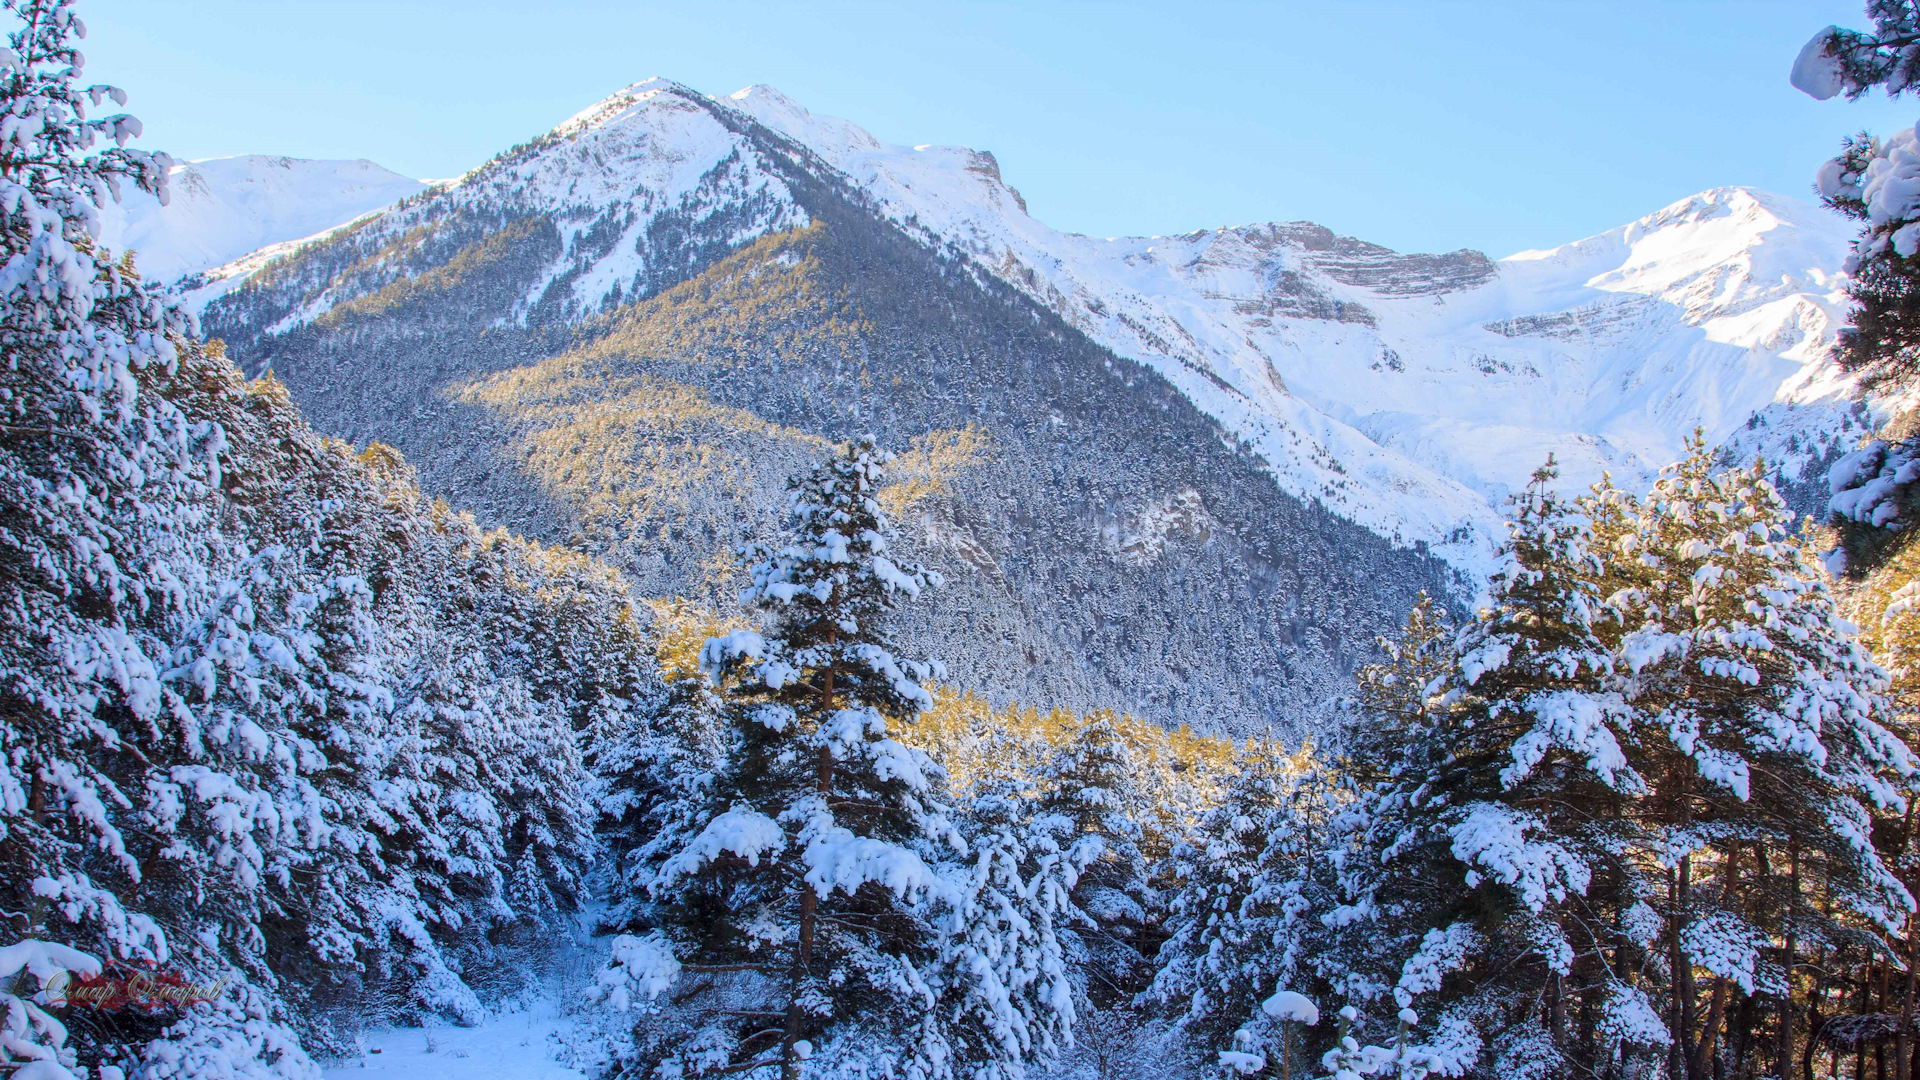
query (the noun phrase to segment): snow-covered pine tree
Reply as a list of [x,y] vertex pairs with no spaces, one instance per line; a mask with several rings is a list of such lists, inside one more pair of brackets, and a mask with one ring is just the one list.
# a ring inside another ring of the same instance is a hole
[[1099,845],[1099,857],[1080,875],[1073,899],[1089,920],[1075,929],[1076,959],[1090,1005],[1099,1009],[1130,1001],[1150,981],[1159,901],[1149,881],[1149,864],[1141,849],[1149,810],[1138,786],[1142,768],[1112,717],[1096,714],[1077,727],[1067,741],[1053,748],[1039,770],[1044,812],[1069,821],[1073,835],[1095,838]]
[[98,207],[123,181],[161,192],[167,161],[117,146],[139,130],[132,118],[87,112],[119,91],[82,85],[70,3],[20,0],[4,7],[20,23],[0,61],[0,106],[10,118],[0,156],[0,352],[0,856],[0,903],[22,933],[112,959],[162,960],[197,980],[233,979],[230,998],[187,1012],[165,1037],[144,1045],[108,1043],[102,1031],[74,1030],[77,1063],[133,1058],[156,1076],[312,1074],[290,1023],[324,1042],[329,1008],[389,992],[421,1008],[477,1015],[474,991],[455,971],[484,972],[504,927],[573,901],[591,840],[572,738],[596,704],[628,693],[595,673],[625,672],[640,641],[621,582],[605,568],[494,534],[422,497],[397,454],[376,446],[360,455],[309,430],[272,379],[249,383],[135,272],[93,242]]
[[1365,666],[1356,673],[1356,693],[1350,705],[1362,721],[1342,725],[1335,733],[1337,740],[1333,761],[1341,776],[1368,788],[1393,778],[1412,734],[1430,724],[1437,697],[1456,677],[1458,658],[1455,647],[1458,630],[1442,605],[1424,591],[1418,596],[1398,636],[1380,636],[1377,643],[1387,662]]
[[[118,739],[102,707],[137,723],[155,718],[159,705],[155,664],[131,638],[126,612],[166,598],[165,559],[177,550],[179,532],[202,520],[207,458],[219,448],[166,402],[142,391],[173,366],[189,319],[146,293],[131,270],[112,264],[94,245],[99,206],[128,182],[156,194],[164,192],[168,160],[120,146],[92,153],[101,138],[120,144],[139,127],[129,116],[90,118],[90,105],[121,91],[82,87],[76,39],[84,32],[69,3],[47,1],[4,5],[20,23],[0,60],[0,108],[10,120],[8,142],[0,156],[0,245],[7,269],[0,281],[0,345],[6,364],[0,447],[0,576],[8,601],[0,607],[0,718],[0,816],[0,909],[31,913],[21,931],[42,932],[46,902],[35,882],[68,880],[81,891],[95,852],[126,870],[135,870],[108,809],[129,802],[109,751]],[[164,949],[155,927],[130,919],[108,895],[82,944],[106,955],[150,955]]]
[[[199,596],[211,496],[221,482],[222,431],[177,407],[165,394],[190,346],[191,319],[142,286],[132,264],[98,248],[99,208],[130,184],[164,198],[168,159],[124,146],[141,126],[126,114],[92,115],[103,102],[125,103],[121,90],[82,83],[81,23],[66,0],[19,0],[3,6],[16,25],[0,58],[0,112],[8,118],[0,158],[0,456],[0,906],[16,921],[15,930],[113,958],[166,959],[183,943],[164,926],[170,896],[216,897],[203,927],[232,932],[270,864],[258,840],[299,826],[264,790],[294,771],[290,761],[258,756],[229,773],[205,762],[171,766],[147,754],[160,730],[173,726],[162,675],[167,655],[159,629]],[[199,883],[155,864],[172,840],[196,840],[174,849],[187,864],[204,854],[225,855],[210,879]],[[185,792],[196,810],[220,804],[228,813],[173,830],[186,806],[168,799]],[[106,1049],[81,1039],[74,1060],[90,1068]],[[281,1072],[300,1076],[308,1066],[296,1049]],[[65,1069],[45,1060],[25,1071],[63,1077]],[[218,959],[175,957],[175,963],[220,968]],[[20,1047],[0,1047],[0,1064],[20,1061]],[[238,902],[227,904],[229,883],[242,886]]]
[[[1821,167],[1815,185],[1828,206],[1862,222],[1862,231],[1846,264],[1848,293],[1854,304],[1849,325],[1840,331],[1835,355],[1846,370],[1861,372],[1869,383],[1906,384],[1920,367],[1920,263],[1920,197],[1908,179],[1920,165],[1920,132],[1904,128],[1882,139],[1863,134],[1846,140],[1841,154]],[[1909,0],[1869,0],[1865,9],[1875,28],[1868,33],[1831,26],[1815,34],[1796,58],[1791,73],[1791,84],[1816,99],[1857,98],[1878,86],[1894,97],[1915,90],[1920,72],[1920,6]]]
[[1725,470],[1696,434],[1686,459],[1666,469],[1644,500],[1604,488],[1591,503],[1623,523],[1612,547],[1623,691],[1637,715],[1629,752],[1651,790],[1628,808],[1647,840],[1631,859],[1641,867],[1637,907],[1657,917],[1667,976],[1645,984],[1665,991],[1666,1024],[1674,1036],[1669,1072],[1695,1078],[1713,1075],[1716,1057],[1728,1051],[1739,1061],[1764,1057],[1756,1036],[1765,1012],[1775,1012],[1776,1038],[1792,1039],[1789,974],[1797,944],[1895,932],[1908,921],[1914,902],[1874,846],[1875,816],[1902,813],[1917,768],[1909,748],[1879,721],[1889,715],[1886,674],[1861,647],[1762,464]]
[[1004,775],[982,779],[973,787],[959,820],[970,850],[954,879],[961,895],[943,946],[943,970],[950,989],[940,1008],[949,1013],[962,1058],[977,1063],[970,1074],[983,1080],[1017,1080],[1029,1060],[1051,1061],[1073,1045],[1078,977],[1065,934],[1069,926],[1088,921],[1072,900],[1076,882],[1103,849],[1097,839],[1076,832],[1072,820],[1044,808],[1032,777]]
[[704,826],[712,782],[722,763],[722,700],[706,673],[698,673],[666,683],[659,692],[626,708],[601,710],[590,732],[588,759],[599,816],[598,829],[608,862],[604,870],[608,907],[601,924],[605,930],[640,935],[659,928],[650,888],[663,862],[678,852],[685,839]]
[[[1604,484],[1569,508],[1538,488],[1523,499],[1506,570],[1494,580],[1489,609],[1460,635],[1454,673],[1410,695],[1407,677],[1363,676],[1362,724],[1377,714],[1387,734],[1356,732],[1354,745],[1391,763],[1370,773],[1355,769],[1379,870],[1358,875],[1361,938],[1346,936],[1331,950],[1408,1006],[1426,996],[1431,1024],[1414,1013],[1392,1045],[1349,1047],[1332,1063],[1358,1072],[1469,1067],[1488,1075],[1551,1075],[1631,1064],[1693,1079],[1752,1070],[1795,1046],[1786,963],[1812,942],[1836,956],[1883,939],[1911,911],[1911,900],[1874,848],[1876,825],[1904,809],[1914,769],[1909,750],[1880,723],[1885,677],[1856,642],[1761,466],[1722,471],[1699,439],[1643,501]],[[1363,1038],[1372,1026],[1363,992],[1352,1023]],[[1404,667],[1417,649],[1395,651],[1391,667]],[[1393,943],[1369,963],[1367,945]]]
[[[1577,1067],[1571,1034],[1606,974],[1595,967],[1614,943],[1605,899],[1617,894],[1615,852],[1627,840],[1616,805],[1645,788],[1619,746],[1630,719],[1624,702],[1608,686],[1616,662],[1603,637],[1605,618],[1589,521],[1552,492],[1551,461],[1518,499],[1504,566],[1492,579],[1488,606],[1459,634],[1452,674],[1413,692],[1432,642],[1410,641],[1392,663],[1408,673],[1377,673],[1368,680],[1388,736],[1357,733],[1351,739],[1391,758],[1375,786],[1360,793],[1370,851],[1344,889],[1349,907],[1333,917],[1346,925],[1351,1008],[1353,1068],[1458,1074],[1469,1068],[1509,1078],[1557,1076]],[[1370,1037],[1391,1045],[1359,1048]]]
[[1255,740],[1245,745],[1236,757],[1237,768],[1222,799],[1173,852],[1180,885],[1168,902],[1167,939],[1157,953],[1158,970],[1142,1002],[1170,1014],[1205,1066],[1231,1064],[1239,1071],[1306,1075],[1325,1039],[1309,1039],[1292,1012],[1267,1005],[1282,990],[1320,1001],[1348,988],[1335,970],[1334,929],[1325,919],[1337,909],[1342,846],[1330,774],[1309,750],[1288,754],[1276,744]]
[[786,536],[761,548],[744,600],[771,610],[769,632],[737,631],[708,642],[703,660],[717,679],[731,682],[727,747],[702,827],[659,871],[654,885],[679,968],[703,977],[677,1004],[695,1020],[693,1035],[675,1037],[664,1068],[679,1075],[776,1070],[791,1080],[804,1069],[830,1076],[880,1070],[908,1077],[942,1078],[966,1066],[963,1055],[1002,1049],[960,1046],[942,971],[942,949],[961,891],[940,870],[965,848],[946,801],[944,774],[926,755],[891,738],[889,725],[910,722],[932,703],[924,683],[937,669],[895,657],[886,625],[891,608],[937,582],[933,574],[891,556],[892,528],[876,500],[887,456],[867,437],[847,445],[794,485]]

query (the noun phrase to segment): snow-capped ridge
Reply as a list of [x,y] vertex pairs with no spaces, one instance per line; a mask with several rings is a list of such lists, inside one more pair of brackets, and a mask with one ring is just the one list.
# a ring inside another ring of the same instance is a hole
[[788,184],[795,170],[828,173],[909,234],[969,260],[1115,353],[1150,366],[1262,459],[1280,487],[1403,544],[1422,544],[1478,572],[1504,534],[1499,505],[1551,453],[1575,490],[1608,471],[1631,484],[1680,454],[1682,436],[1701,425],[1712,440],[1744,440],[1797,468],[1827,453],[1851,409],[1852,386],[1827,359],[1827,347],[1846,314],[1840,272],[1852,229],[1820,206],[1736,185],[1691,194],[1628,224],[1571,243],[1494,260],[1476,250],[1404,254],[1303,221],[1253,223],[1170,236],[1098,238],[1062,233],[1033,218],[992,153],[962,147],[889,145],[849,120],[818,114],[764,83],[712,98],[670,79],[648,78],[603,98],[528,145],[473,172],[445,197],[551,217],[564,252],[515,311],[593,312],[677,280],[680,256],[657,246],[656,223],[687,222],[703,243],[733,248],[812,220]]
[[704,97],[682,84],[656,75],[639,81],[603,98],[554,127],[547,135],[553,138],[566,138],[616,121],[623,113],[664,96],[695,105]]
[[111,251],[133,250],[143,275],[168,282],[230,262],[267,246],[319,234],[390,205],[427,187],[426,182],[399,175],[369,160],[312,160],[270,155],[242,155],[176,164],[169,178],[171,203],[163,208],[154,197],[134,190],[102,210],[102,241]]

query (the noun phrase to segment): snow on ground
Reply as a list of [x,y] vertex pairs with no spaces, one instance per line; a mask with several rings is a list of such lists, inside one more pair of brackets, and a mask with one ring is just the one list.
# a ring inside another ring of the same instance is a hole
[[574,1026],[551,999],[541,999],[518,1011],[499,1013],[476,1027],[395,1028],[371,1031],[361,1037],[365,1051],[359,1057],[336,1062],[325,1071],[329,1080],[585,1080],[585,1073],[557,1062],[555,1054],[566,1045]]
[[592,933],[606,911],[597,901],[578,914],[571,923],[554,927],[545,951],[528,957],[525,970],[531,981],[505,1002],[494,1003],[482,1023],[467,1028],[436,1020],[428,1025],[366,1029],[359,1035],[360,1054],[325,1063],[327,1080],[585,1080],[587,1073],[575,1064],[603,1061],[610,1036],[629,1022],[631,1016],[584,1005],[586,989],[607,962],[610,940]]

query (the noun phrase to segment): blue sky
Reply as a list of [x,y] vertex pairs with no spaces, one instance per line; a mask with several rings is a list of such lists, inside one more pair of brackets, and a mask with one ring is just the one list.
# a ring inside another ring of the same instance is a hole
[[1569,241],[1625,222],[1705,187],[1744,183],[1806,198],[1813,171],[1848,130],[1886,131],[1920,117],[1920,99],[1811,102],[1785,84],[1796,50],[1822,25],[1865,26],[1859,0],[1426,2],[1077,4],[521,2],[390,0],[81,0],[90,77],[126,86],[151,146],[190,158],[257,152],[309,157],[366,157],[416,177],[454,176],[634,80],[661,74],[717,95],[768,82],[816,112],[849,117],[890,142],[964,145],[992,150],[1037,217],[1061,229],[1104,235],[1168,233],[1248,221],[1305,219],[1405,251],[1479,247],[1495,255]]

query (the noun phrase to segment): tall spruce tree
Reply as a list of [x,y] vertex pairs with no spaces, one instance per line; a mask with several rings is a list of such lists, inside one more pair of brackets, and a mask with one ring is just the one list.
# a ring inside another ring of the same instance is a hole
[[789,1080],[807,1067],[830,1073],[891,1057],[908,1076],[941,1076],[956,1067],[957,1048],[938,1008],[943,921],[961,894],[937,868],[965,849],[947,803],[944,775],[930,758],[890,737],[890,725],[909,722],[932,704],[924,684],[936,668],[896,657],[886,628],[891,607],[936,582],[935,575],[891,556],[892,528],[876,500],[887,458],[869,438],[853,442],[794,485],[786,537],[762,548],[743,600],[771,611],[769,632],[737,631],[707,643],[702,659],[715,678],[731,680],[726,749],[700,830],[658,871],[654,890],[665,898],[666,935],[685,970],[738,973],[732,982],[716,983],[712,1001],[751,1000],[753,1008],[715,1011],[665,1067],[689,1073],[777,1068]]
[[[9,117],[0,157],[0,528],[0,899],[30,982],[49,956],[166,964],[190,979],[229,986],[223,999],[171,1013],[146,1031],[73,1024],[69,1058],[41,1056],[38,1069],[131,1065],[152,1076],[314,1076],[304,1046],[337,1047],[376,999],[398,999],[402,1014],[480,1015],[473,980],[500,968],[498,943],[575,902],[588,843],[573,726],[586,707],[559,672],[604,670],[636,643],[622,583],[609,570],[497,535],[421,496],[399,456],[376,446],[361,455],[310,430],[272,379],[247,382],[215,346],[197,341],[191,317],[142,284],[131,260],[98,246],[99,209],[128,183],[160,195],[168,161],[122,146],[140,127],[130,116],[92,111],[123,93],[82,82],[79,21],[64,0],[7,3],[17,25],[0,57],[0,109]],[[6,1005],[43,1050],[53,1031]],[[29,1055],[16,1040],[0,1046],[0,1072]]]

